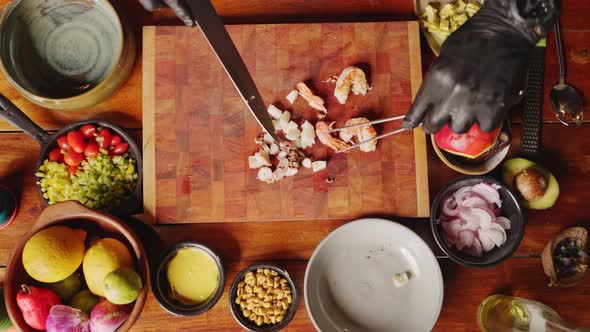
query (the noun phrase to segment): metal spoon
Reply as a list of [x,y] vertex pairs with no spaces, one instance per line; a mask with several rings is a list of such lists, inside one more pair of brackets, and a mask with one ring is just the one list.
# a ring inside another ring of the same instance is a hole
[[559,62],[560,74],[559,82],[553,87],[550,93],[550,98],[554,113],[560,121],[562,123],[567,126],[569,125],[566,115],[570,116],[573,122],[577,125],[581,125],[583,121],[583,102],[581,96],[577,90],[570,85],[565,83],[565,62],[559,24],[559,19],[555,25],[554,31],[555,33],[558,58]]

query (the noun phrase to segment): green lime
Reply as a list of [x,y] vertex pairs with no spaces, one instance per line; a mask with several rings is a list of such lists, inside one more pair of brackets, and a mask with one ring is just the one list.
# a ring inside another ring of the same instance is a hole
[[70,307],[76,308],[84,312],[89,315],[94,307],[101,299],[88,290],[83,290],[74,295],[69,304]]
[[105,296],[110,303],[121,305],[131,303],[137,298],[142,288],[142,281],[140,276],[133,269],[127,268],[119,268],[107,274],[104,280],[104,286]]
[[54,291],[60,298],[63,303],[67,303],[74,295],[80,291],[81,285],[81,277],[80,273],[76,272],[71,275],[65,279],[59,282],[46,284],[48,288]]

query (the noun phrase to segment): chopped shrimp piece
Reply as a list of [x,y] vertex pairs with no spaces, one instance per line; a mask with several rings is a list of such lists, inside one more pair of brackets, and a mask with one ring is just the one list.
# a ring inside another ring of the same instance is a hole
[[312,167],[313,173],[315,173],[325,169],[327,165],[327,162],[325,161],[315,161],[313,162],[312,163]]
[[337,151],[350,147],[347,143],[340,139],[332,136],[328,131],[332,129],[334,122],[332,122],[329,126],[326,122],[320,121],[316,123],[316,134],[319,140],[325,145]]
[[367,82],[366,76],[364,72],[358,67],[351,66],[344,69],[338,78],[334,92],[334,95],[341,104],[345,104],[351,90],[356,95],[365,95],[370,88]]
[[324,107],[324,100],[317,96],[313,94],[310,88],[303,82],[299,82],[296,86],[299,92],[299,95],[305,99],[311,107],[318,110],[322,112],[323,115],[327,114],[328,110]]
[[[377,132],[375,130],[372,125],[367,125],[341,130],[339,133],[340,138],[346,142],[352,141],[353,137],[356,137],[356,142],[354,143],[359,143],[368,140],[377,136]],[[359,148],[362,152],[368,152],[375,151],[377,143],[377,140],[376,140],[362,144]],[[350,126],[369,122],[369,120],[363,117],[349,119],[344,126]]]
[[286,99],[291,103],[289,104],[294,104],[296,100],[299,95],[299,92],[296,90],[292,90],[286,97]]

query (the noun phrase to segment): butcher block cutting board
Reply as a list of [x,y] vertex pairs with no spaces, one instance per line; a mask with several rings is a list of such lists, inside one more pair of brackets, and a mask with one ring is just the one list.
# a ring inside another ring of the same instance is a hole
[[[328,169],[314,174],[311,170],[302,168],[298,174],[274,184],[266,184],[256,179],[257,171],[248,168],[247,157],[258,150],[254,140],[262,131],[248,110],[202,35],[199,29],[184,27],[143,27],[143,81],[144,189],[146,221],[161,223],[237,222],[246,221],[348,219],[378,215],[407,216],[429,216],[429,207],[425,135],[421,129],[410,131],[379,141],[377,152],[365,153],[357,150],[347,154],[337,154],[318,142],[310,151],[316,160],[328,160]],[[300,97],[292,106],[284,97],[303,80],[325,101],[329,112],[327,118],[342,126],[349,117],[360,116],[375,119],[403,114],[408,110],[421,81],[421,60],[418,23],[414,22],[253,25],[236,25],[227,27],[266,103],[273,103],[281,109],[292,111],[294,118],[317,122],[317,113]],[[372,90],[365,96],[351,95],[346,105],[340,105],[333,95],[335,83],[323,82],[349,65],[356,65],[366,71]],[[374,127],[380,133],[399,128],[400,121]],[[327,183],[326,177],[333,178],[333,183]]]

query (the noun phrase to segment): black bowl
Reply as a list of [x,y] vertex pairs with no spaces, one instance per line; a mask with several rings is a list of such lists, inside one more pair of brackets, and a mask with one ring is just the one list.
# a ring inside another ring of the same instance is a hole
[[[491,178],[482,176],[466,176],[455,180],[446,185],[438,194],[433,203],[431,211],[431,228],[436,241],[442,250],[454,261],[465,266],[479,268],[487,268],[498,264],[510,257],[517,250],[524,235],[525,223],[522,209],[515,195],[501,183]],[[500,248],[496,247],[488,252],[484,252],[482,257],[476,257],[449,247],[442,238],[442,226],[436,221],[440,215],[439,208],[441,201],[448,195],[453,193],[462,187],[475,185],[482,182],[496,184],[500,186],[499,192],[502,202],[501,215],[506,217],[511,220],[511,228],[506,231],[507,235],[506,241]]]
[[[201,244],[190,241],[178,243],[167,249],[161,257],[156,267],[152,272],[152,290],[157,300],[162,307],[169,312],[175,315],[182,316],[195,316],[204,313],[212,308],[219,300],[223,292],[225,284],[225,273],[219,257],[209,248]],[[167,277],[167,267],[169,262],[176,254],[178,250],[190,247],[201,250],[210,256],[215,262],[219,271],[219,281],[217,289],[211,297],[205,302],[192,306],[186,305],[173,299],[168,295],[170,291],[170,286]]]
[[[93,124],[99,127],[107,128],[122,137],[123,141],[129,144],[128,153],[131,158],[136,160],[136,169],[138,176],[135,188],[126,199],[123,199],[119,206],[114,207],[108,212],[118,216],[126,216],[136,214],[143,211],[143,190],[142,183],[143,175],[141,150],[132,137],[125,131],[121,128],[109,122],[97,120],[91,120],[81,121],[67,125],[60,130],[52,134],[48,133],[34,122],[14,104],[0,93],[0,117],[10,123],[19,128],[32,137],[39,143],[41,148],[35,171],[36,172],[48,157],[51,150],[57,147],[57,138],[67,134],[71,130],[76,129],[86,124]],[[43,195],[40,185],[36,185],[45,205],[48,205],[48,201]]]
[[[233,281],[229,291],[229,303],[231,310],[231,312],[236,321],[245,329],[252,332],[266,332],[279,331],[285,328],[293,318],[296,312],[298,306],[299,298],[298,292],[294,281],[288,272],[279,266],[269,263],[262,263],[249,266],[238,273]],[[271,325],[265,324],[258,326],[253,322],[243,316],[239,305],[235,303],[235,301],[237,294],[237,287],[239,282],[244,280],[245,275],[249,272],[254,272],[258,269],[268,269],[276,271],[280,277],[285,278],[288,282],[290,289],[291,287],[292,302],[288,309],[284,318],[281,322]]]

